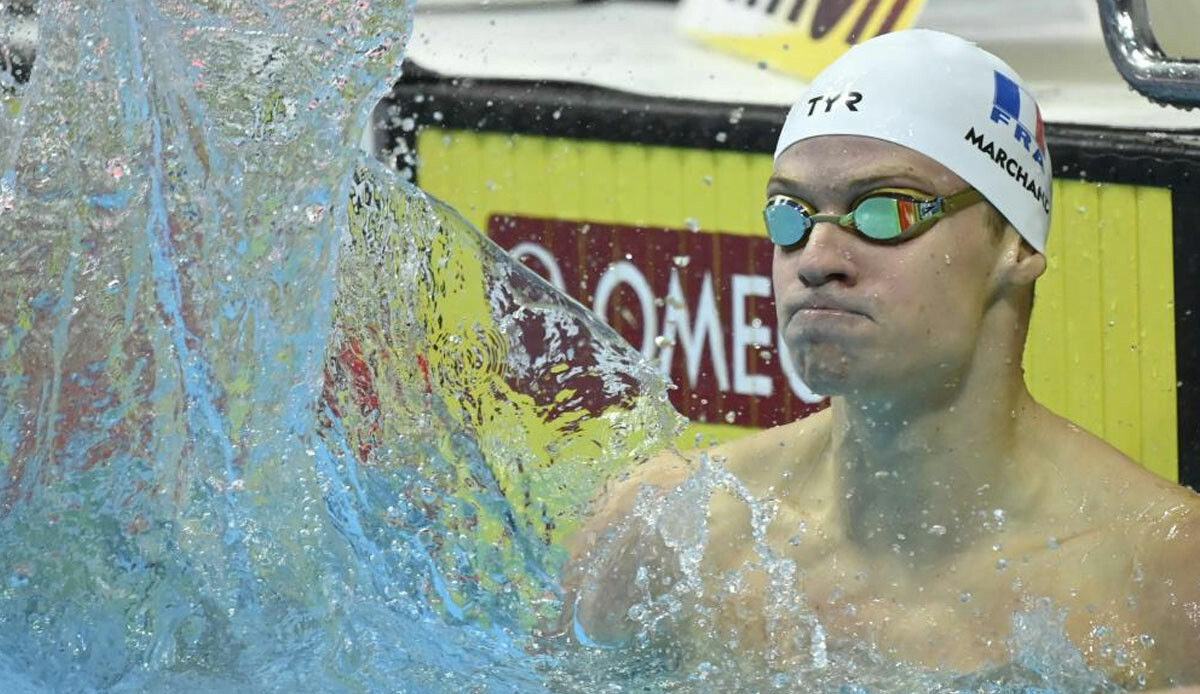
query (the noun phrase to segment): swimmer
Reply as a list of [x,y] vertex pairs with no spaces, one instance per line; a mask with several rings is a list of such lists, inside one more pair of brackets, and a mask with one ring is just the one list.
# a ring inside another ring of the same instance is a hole
[[[1008,664],[1014,614],[1040,604],[1061,617],[1061,631],[1090,667],[1123,685],[1140,688],[1200,684],[1200,496],[1152,474],[1102,440],[1043,407],[1027,391],[1021,361],[1050,225],[1051,165],[1035,100],[1010,66],[972,44],[946,34],[916,29],[875,38],[852,49],[813,81],[783,125],[764,199],[767,232],[775,245],[772,272],[778,323],[795,370],[814,391],[830,395],[830,406],[817,414],[722,445],[701,456],[672,453],[647,462],[607,492],[576,539],[564,578],[576,638],[601,644],[628,641],[640,627],[628,610],[685,579],[680,545],[633,508],[662,503],[707,467],[724,469],[774,514],[763,537],[771,555],[794,563],[793,589],[831,641],[866,643],[888,658],[951,673],[979,672]],[[689,620],[674,616],[676,637],[785,664],[789,627],[770,596],[779,594],[755,539],[749,507],[725,486],[708,499],[706,541]]]

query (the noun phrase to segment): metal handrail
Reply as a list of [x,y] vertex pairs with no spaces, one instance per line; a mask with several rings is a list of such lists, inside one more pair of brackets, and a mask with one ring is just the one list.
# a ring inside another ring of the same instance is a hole
[[1150,24],[1150,15],[1145,0],[1098,0],[1103,34],[1110,56],[1123,78],[1136,90],[1153,101],[1189,109],[1200,105],[1200,60],[1170,58],[1160,49]]

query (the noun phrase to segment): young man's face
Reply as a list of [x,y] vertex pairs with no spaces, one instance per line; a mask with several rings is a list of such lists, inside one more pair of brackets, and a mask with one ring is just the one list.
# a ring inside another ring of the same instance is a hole
[[[814,391],[831,395],[876,394],[949,385],[956,381],[975,354],[985,311],[995,294],[993,276],[1000,250],[999,235],[989,226],[988,205],[977,204],[940,220],[927,232],[897,246],[874,243],[853,232],[825,222],[815,226],[802,246],[774,249],[773,278],[779,326],[798,374]],[[969,186],[946,167],[908,148],[870,138],[850,136],[827,136],[802,141],[787,149],[777,161],[767,194],[788,194],[802,199],[819,213],[845,214],[859,197],[882,188],[916,189],[931,196],[955,194]]]

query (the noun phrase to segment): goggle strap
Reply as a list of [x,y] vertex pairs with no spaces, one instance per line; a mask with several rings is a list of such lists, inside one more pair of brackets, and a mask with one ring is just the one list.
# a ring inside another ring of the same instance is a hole
[[902,233],[907,235],[924,230],[935,221],[958,210],[964,209],[985,199],[982,193],[972,187],[950,196],[936,198],[932,200],[910,203],[916,211],[916,220],[909,225],[904,218],[904,204],[898,201],[898,212],[900,212]]
[[950,214],[960,209],[963,209],[984,200],[983,194],[974,188],[968,188],[968,189],[942,199],[942,211],[944,215]]

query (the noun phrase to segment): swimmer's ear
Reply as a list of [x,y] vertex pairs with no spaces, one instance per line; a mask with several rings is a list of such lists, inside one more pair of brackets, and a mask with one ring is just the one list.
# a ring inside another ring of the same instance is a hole
[[1000,244],[1000,253],[997,261],[996,274],[1002,285],[1009,287],[1022,287],[1031,285],[1045,272],[1047,265],[1045,255],[1035,250],[1011,225],[1006,225]]

